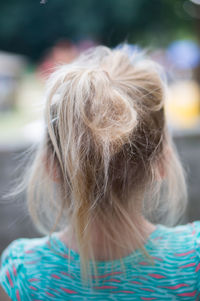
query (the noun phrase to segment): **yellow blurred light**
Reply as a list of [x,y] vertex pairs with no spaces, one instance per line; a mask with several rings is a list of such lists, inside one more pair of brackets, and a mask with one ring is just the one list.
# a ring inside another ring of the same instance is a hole
[[170,86],[168,95],[166,103],[166,112],[170,123],[174,126],[185,128],[192,127],[196,125],[199,120],[200,114],[200,89],[197,83],[193,81],[183,81],[174,84]]

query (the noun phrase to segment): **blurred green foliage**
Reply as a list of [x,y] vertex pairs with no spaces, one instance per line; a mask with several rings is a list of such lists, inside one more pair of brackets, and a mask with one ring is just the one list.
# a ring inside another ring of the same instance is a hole
[[40,3],[40,0],[0,0],[0,49],[24,54],[35,60],[39,59],[47,48],[52,46],[60,38],[67,38],[75,42],[83,38],[91,38],[110,46],[113,46],[125,40],[132,43],[138,42],[147,45],[164,45],[169,41],[176,38],[177,33],[183,33],[188,35],[193,29],[194,21],[183,9],[183,0],[72,0],[47,0],[46,4]]

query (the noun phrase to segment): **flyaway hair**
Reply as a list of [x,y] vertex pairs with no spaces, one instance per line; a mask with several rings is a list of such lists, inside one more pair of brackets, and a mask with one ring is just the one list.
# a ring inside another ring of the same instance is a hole
[[57,229],[64,229],[68,224],[73,230],[78,244],[83,274],[86,278],[89,273],[89,260],[95,262],[93,248],[94,232],[103,237],[102,248],[113,258],[111,244],[131,251],[132,241],[137,242],[142,247],[144,243],[143,233],[138,221],[141,214],[147,217],[169,225],[175,224],[183,213],[186,205],[186,188],[183,170],[167,130],[164,108],[165,94],[165,84],[162,79],[160,68],[155,63],[136,52],[130,53],[125,45],[119,49],[112,50],[106,47],[100,46],[83,53],[80,57],[70,64],[61,66],[52,74],[48,82],[45,109],[45,133],[36,155],[26,177],[26,185],[29,210],[36,224],[42,232],[49,233]]

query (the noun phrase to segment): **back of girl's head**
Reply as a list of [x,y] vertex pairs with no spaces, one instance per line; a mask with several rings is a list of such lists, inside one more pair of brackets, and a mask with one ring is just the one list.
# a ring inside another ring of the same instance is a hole
[[76,236],[83,266],[86,266],[87,259],[92,257],[92,231],[98,227],[98,231],[104,234],[105,246],[109,251],[109,242],[127,247],[132,236],[137,242],[142,242],[142,234],[139,224],[139,217],[141,213],[150,218],[161,222],[164,217],[166,223],[174,223],[183,211],[185,205],[184,201],[185,185],[183,171],[173,147],[167,131],[164,109],[165,91],[165,86],[161,78],[160,70],[156,64],[145,58],[143,54],[127,52],[127,46],[114,50],[100,46],[86,52],[75,61],[70,64],[59,67],[49,79],[47,90],[45,113],[46,132],[33,163],[28,179],[28,202],[31,214],[41,229],[47,232],[52,231],[54,226],[62,229],[69,223]]

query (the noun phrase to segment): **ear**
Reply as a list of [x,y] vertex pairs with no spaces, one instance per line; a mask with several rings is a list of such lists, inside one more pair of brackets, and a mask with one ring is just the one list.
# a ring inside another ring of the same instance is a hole
[[53,156],[51,154],[47,155],[48,154],[44,155],[44,162],[46,171],[49,176],[53,182],[58,183],[61,181],[60,173],[59,169],[58,164],[56,161],[55,156],[53,159]]
[[58,170],[57,163],[56,165],[54,161],[54,164],[53,169],[51,174],[52,178],[52,179],[54,182],[59,183],[60,181],[60,174]]
[[159,179],[164,180],[165,176],[165,165],[164,167],[165,163],[164,165],[164,160],[161,159],[157,164],[157,170],[158,178],[161,178]]
[[166,165],[168,161],[169,163],[171,156],[171,148],[169,146],[165,146],[165,149],[163,151],[162,157],[157,164],[157,170],[158,178],[161,178],[159,179],[164,180],[166,176]]

